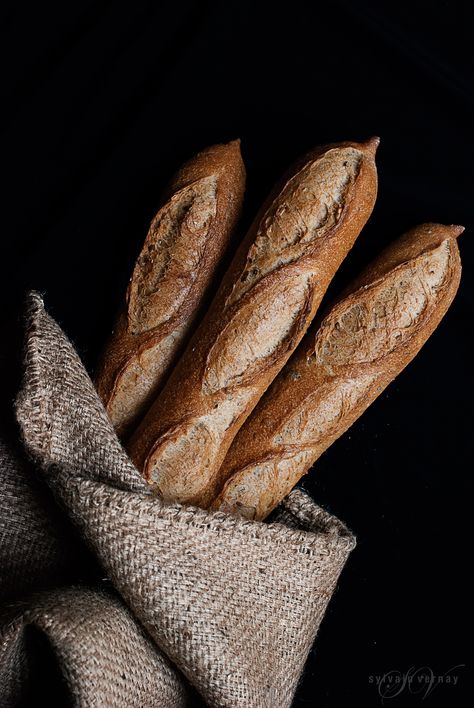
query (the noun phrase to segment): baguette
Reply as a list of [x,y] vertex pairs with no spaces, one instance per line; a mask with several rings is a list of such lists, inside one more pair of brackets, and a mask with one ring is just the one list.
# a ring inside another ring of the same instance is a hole
[[231,441],[265,390],[293,352],[311,321],[331,279],[371,213],[376,197],[377,178],[374,159],[378,138],[363,144],[348,142],[318,148],[298,162],[267,199],[236,254],[209,310],[161,394],[129,441],[128,451],[132,459],[158,494],[165,500],[206,507],[215,496],[218,472]]
[[115,328],[103,354],[96,378],[96,385],[111,420],[119,435],[123,436],[149,407],[166,377],[195,319],[217,266],[228,244],[239,215],[245,186],[245,169],[241,158],[239,140],[227,144],[210,147],[197,155],[182,167],[170,184],[163,204],[153,220],[129,284],[125,304],[118,317]]
[[391,245],[352,285],[346,295],[330,309],[316,333],[310,332],[263,398],[235,439],[225,459],[221,472],[222,478],[227,480],[212,507],[254,519],[264,519],[281,501],[318,458],[364,411],[416,354],[437,326],[454,298],[460,279],[461,267],[456,238],[463,231],[462,227],[425,224],[413,229]]

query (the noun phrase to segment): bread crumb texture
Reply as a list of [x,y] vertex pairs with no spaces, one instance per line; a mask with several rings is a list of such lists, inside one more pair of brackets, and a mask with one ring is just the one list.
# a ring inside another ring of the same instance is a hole
[[266,275],[284,265],[295,261],[310,252],[319,239],[326,235],[339,221],[343,210],[346,195],[358,175],[363,155],[361,151],[351,147],[330,149],[314,160],[307,163],[289,180],[261,218],[254,243],[249,250],[245,267],[229,298],[229,304],[236,302],[246,292]]
[[[183,421],[169,429],[157,442],[148,458],[147,467],[149,480],[166,501],[174,499],[176,495],[191,499],[200,492],[203,484],[207,479],[202,475],[202,471],[208,469],[212,464],[214,456],[221,443],[222,437],[235,418],[246,404],[253,393],[250,389],[222,399],[209,413]],[[172,489],[172,495],[168,497],[166,489]]]
[[107,411],[116,428],[120,429],[134,419],[142,410],[148,401],[151,403],[157,380],[160,380],[162,372],[171,363],[176,351],[176,343],[181,339],[184,326],[180,325],[161,340],[151,337],[149,341],[142,346],[140,350],[132,354],[127,360],[121,371],[117,374],[115,384],[115,392],[121,394],[112,396],[107,407]]
[[215,393],[221,389],[244,384],[250,381],[279,356],[285,350],[291,347],[295,335],[299,332],[310,304],[311,278],[307,273],[296,273],[291,280],[286,279],[283,283],[279,280],[253,292],[252,300],[242,303],[231,320],[216,340],[208,355],[203,384],[204,393]]
[[248,519],[262,518],[280,501],[286,490],[290,491],[295,483],[295,472],[308,464],[311,455],[309,451],[302,450],[287,454],[284,458],[280,457],[250,465],[244,468],[225,485],[224,490],[216,505],[220,510],[230,513],[236,513]]
[[391,353],[413,335],[436,306],[437,297],[451,271],[451,239],[447,239],[438,246],[399,266],[377,282],[353,294],[336,306],[324,321],[316,339],[315,352],[315,362],[325,367],[330,374],[337,367],[373,362]]
[[131,281],[128,296],[128,318],[129,330],[137,336],[169,320],[180,308],[197,277],[207,241],[209,230],[217,211],[217,181],[215,175],[198,180],[175,193],[159,211],[151,224],[143,249],[137,261]]

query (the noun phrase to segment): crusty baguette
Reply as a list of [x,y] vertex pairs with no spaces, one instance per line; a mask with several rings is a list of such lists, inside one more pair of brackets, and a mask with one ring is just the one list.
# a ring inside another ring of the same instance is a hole
[[371,213],[376,197],[377,178],[374,159],[378,138],[363,144],[347,142],[318,148],[299,161],[274,190],[263,206],[239,249],[204,320],[196,332],[161,394],[129,441],[128,452],[148,481],[164,499],[206,506],[216,494],[217,474],[232,439],[263,393],[297,346],[314,315],[328,284]]
[[456,237],[463,231],[462,227],[425,224],[415,228],[396,241],[355,281],[342,298],[329,311],[316,332],[310,331],[240,431],[229,450],[221,470],[222,479],[227,480],[212,507],[256,519],[264,519],[280,502],[316,460],[364,411],[416,354],[442,319],[453,299],[459,284],[461,269]]
[[96,378],[96,385],[111,420],[120,435],[126,433],[152,403],[189,331],[203,302],[203,298],[229,241],[239,215],[245,187],[245,171],[240,152],[239,140],[228,144],[213,146],[200,153],[184,165],[172,180],[162,205],[152,222],[141,252],[137,260],[127,292],[125,305],[120,313],[112,335],[103,354]]

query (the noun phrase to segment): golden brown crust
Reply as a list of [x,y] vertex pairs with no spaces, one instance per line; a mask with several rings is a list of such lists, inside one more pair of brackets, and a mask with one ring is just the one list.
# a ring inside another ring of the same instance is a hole
[[205,506],[213,499],[218,482],[217,474],[231,441],[263,393],[294,350],[310,323],[332,277],[371,213],[376,197],[377,180],[374,158],[378,138],[362,144],[348,142],[317,148],[295,164],[266,200],[238,251],[205,318],[196,332],[162,392],[130,440],[129,454],[150,483],[165,499]]
[[454,297],[459,283],[461,269],[456,237],[463,231],[462,227],[425,224],[413,229],[392,244],[357,279],[327,313],[316,333],[310,331],[291,359],[269,389],[235,439],[227,454],[220,472],[220,478],[226,481],[212,507],[262,520],[276,507],[314,462],[359,416],[416,354],[443,317]]
[[155,398],[188,334],[219,262],[228,244],[239,215],[245,187],[245,170],[241,157],[239,140],[228,144],[212,146],[200,153],[182,167],[170,183],[161,207],[154,218],[131,277],[124,306],[102,357],[96,380],[97,389],[119,434],[123,435],[137,422]]

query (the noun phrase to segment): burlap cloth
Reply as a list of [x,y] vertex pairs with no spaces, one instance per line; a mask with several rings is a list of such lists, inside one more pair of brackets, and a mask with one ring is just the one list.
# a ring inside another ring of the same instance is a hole
[[40,296],[32,294],[29,301],[23,386],[17,401],[17,417],[31,465],[20,451],[1,445],[0,530],[0,593],[4,602],[0,659],[0,706],[11,706],[29,699],[33,685],[46,681],[52,696],[63,695],[77,706],[195,706],[199,696],[210,706],[257,708],[290,707],[305,661],[342,568],[356,541],[342,523],[316,505],[302,490],[294,490],[267,522],[244,521],[225,514],[177,505],[163,505],[150,491],[118,441],[92,383],[67,337],[44,309]]

